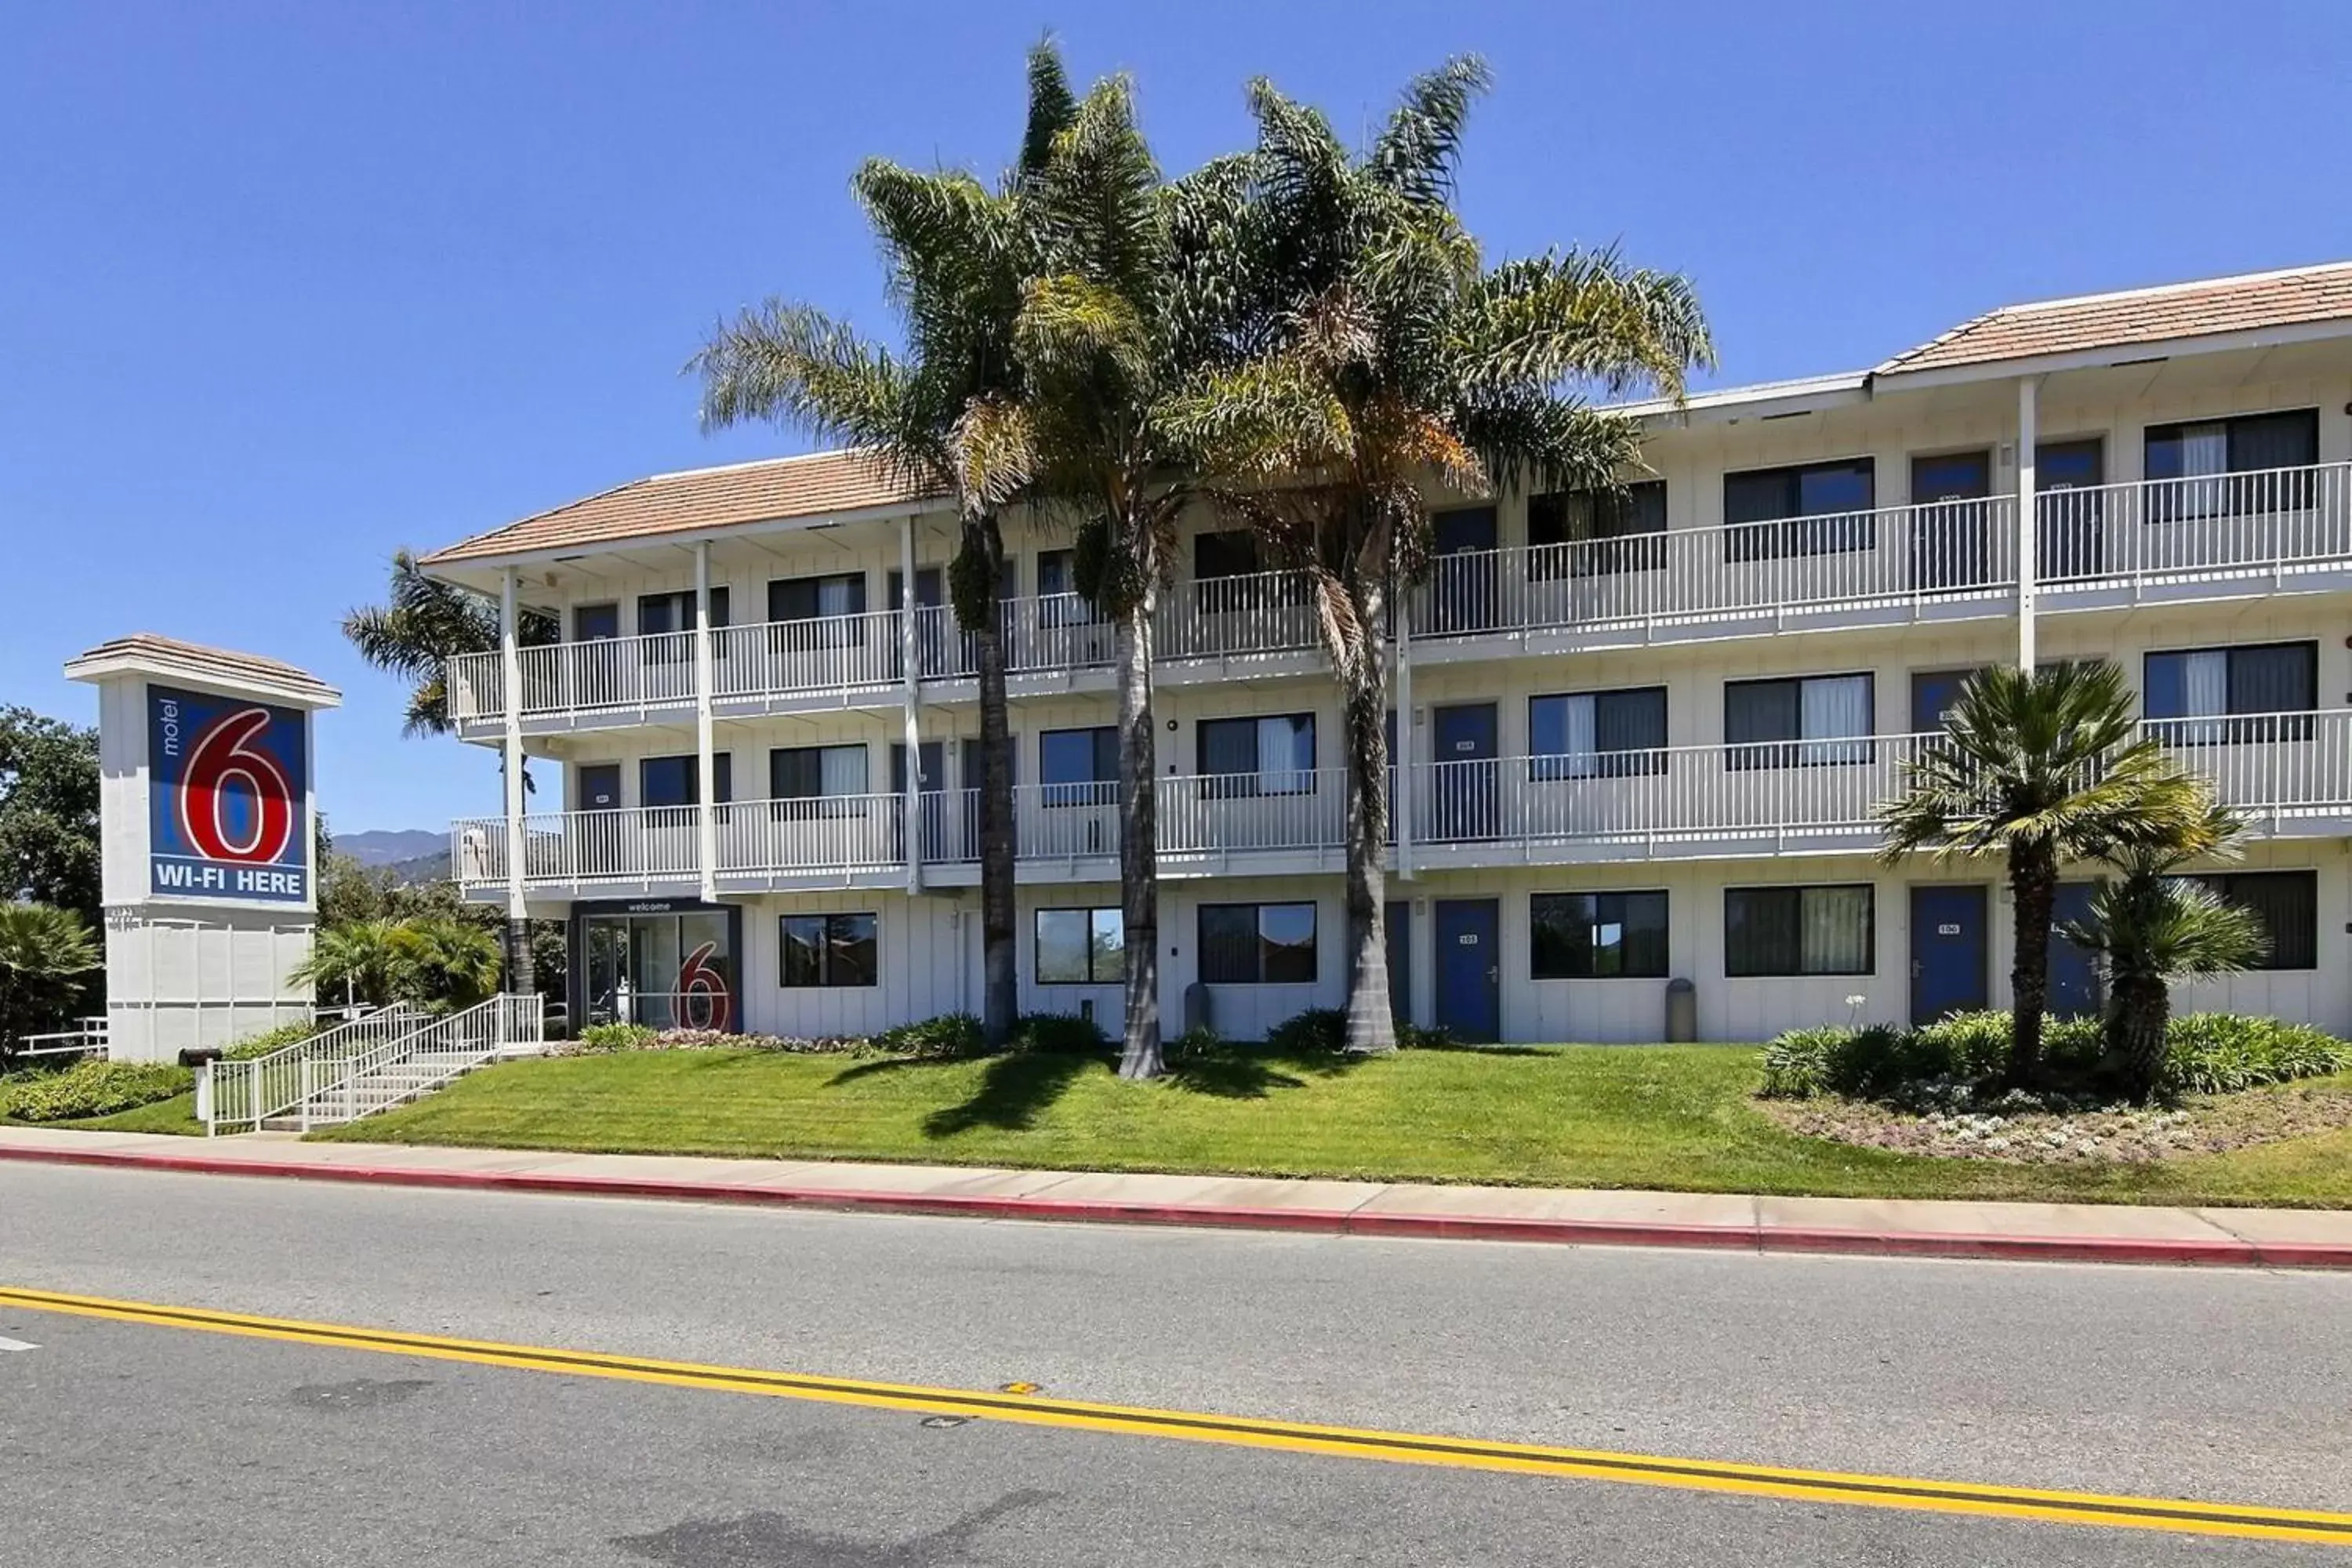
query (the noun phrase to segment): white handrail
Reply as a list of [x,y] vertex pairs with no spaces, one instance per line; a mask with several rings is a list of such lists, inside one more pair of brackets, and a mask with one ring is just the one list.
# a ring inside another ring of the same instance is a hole
[[[535,994],[501,994],[460,1012],[431,1021],[346,1058],[335,1071],[314,1083],[293,1112],[305,1132],[317,1124],[347,1121],[416,1099],[469,1070],[506,1055],[540,1048],[543,1044],[543,999]],[[394,1081],[378,1081],[395,1065],[414,1068]]]
[[424,1015],[407,1003],[394,1003],[266,1055],[240,1059],[223,1059],[208,1064],[209,1086],[203,1109],[208,1136],[225,1125],[259,1127],[264,1121],[289,1114],[310,1096],[321,1076],[332,1076],[351,1057],[373,1049],[419,1024]]
[[2336,463],[2188,478],[2124,482],[2042,491],[2036,503],[2038,578],[2048,591],[2061,595],[2112,585],[2258,577],[2352,564],[2352,464]]

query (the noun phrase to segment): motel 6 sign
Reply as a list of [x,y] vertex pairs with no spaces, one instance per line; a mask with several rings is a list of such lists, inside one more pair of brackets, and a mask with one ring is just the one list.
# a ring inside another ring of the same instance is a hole
[[151,685],[147,689],[150,783],[150,891],[163,897],[308,904],[312,846],[306,806],[307,715],[293,710],[241,699],[190,692]]

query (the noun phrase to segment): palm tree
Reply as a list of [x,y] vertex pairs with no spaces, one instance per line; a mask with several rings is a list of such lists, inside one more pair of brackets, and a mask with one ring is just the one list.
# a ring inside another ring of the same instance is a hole
[[377,918],[321,929],[315,933],[311,955],[291,972],[290,978],[297,984],[308,984],[327,999],[370,1005],[382,1006],[395,998],[406,970],[407,959],[403,948],[403,922]]
[[64,1023],[90,976],[102,966],[102,954],[89,928],[75,911],[42,904],[0,901],[0,1060],[12,1054],[21,1039]]
[[1678,397],[1686,369],[1712,363],[1712,344],[1687,280],[1625,266],[1613,251],[1555,253],[1488,267],[1453,208],[1454,182],[1468,107],[1489,79],[1481,61],[1463,57],[1413,81],[1370,148],[1352,156],[1322,115],[1257,80],[1249,89],[1258,133],[1250,168],[1249,266],[1231,285],[1256,315],[1244,363],[1205,374],[1172,421],[1223,484],[1219,499],[1314,582],[1322,636],[1342,693],[1346,735],[1349,1050],[1392,1049],[1384,925],[1391,595],[1424,574],[1432,551],[1425,484],[1472,496],[1517,486],[1610,489],[1640,463],[1637,424],[1588,405],[1578,388],[1653,386]]
[[2212,977],[2245,971],[2268,952],[2269,940],[2259,918],[2249,910],[2229,904],[2204,883],[2177,874],[2193,860],[2233,858],[2245,826],[2234,814],[2210,806],[2202,821],[2189,826],[2172,847],[2130,846],[2116,852],[2112,863],[2119,877],[2101,879],[2085,919],[2059,927],[2060,935],[2104,960],[2110,990],[2105,1031],[2109,1053],[2123,1063],[2132,1092],[2145,1100],[2161,1089],[2170,1013],[2170,984],[2178,980]]
[[1014,333],[1026,392],[1002,410],[1000,483],[1022,489],[1076,522],[1076,588],[1118,626],[1125,1010],[1121,1076],[1150,1079],[1163,1070],[1158,999],[1156,751],[1152,710],[1153,625],[1159,593],[1173,574],[1176,521],[1198,491],[1187,458],[1164,416],[1189,375],[1229,359],[1247,173],[1244,160],[1224,159],[1177,182],[1164,182],[1135,121],[1130,83],[1116,76],[1096,85],[1055,137],[1032,186],[1039,273],[1024,283]]
[[398,957],[393,989],[410,1001],[444,1003],[457,1009],[471,1006],[497,992],[502,964],[498,942],[479,926],[454,917],[412,917],[395,927],[392,940]]
[[1032,189],[1056,137],[1070,125],[1076,109],[1057,56],[1043,45],[1030,55],[1028,124],[1018,163],[993,191],[962,171],[917,172],[878,158],[861,166],[852,184],[879,237],[907,342],[898,354],[813,307],[773,300],[720,324],[688,367],[702,377],[702,425],[711,430],[754,419],[782,423],[867,450],[880,468],[911,488],[955,499],[961,520],[960,547],[948,575],[957,621],[976,645],[983,767],[981,837],[984,1037],[995,1047],[1011,1038],[1017,1005],[1011,753],[999,586],[1004,556],[1000,517],[1022,494],[1010,462],[1012,413],[1024,391],[1013,336],[1024,281],[1036,274]]
[[[389,594],[385,605],[357,607],[346,614],[342,633],[367,663],[412,685],[404,719],[404,735],[445,735],[452,730],[445,676],[446,660],[460,654],[498,652],[501,645],[499,607],[478,594],[423,574],[408,550],[394,553]],[[524,608],[518,613],[518,643],[527,647],[552,645],[561,635],[554,616]]]
[[2012,1084],[2031,1085],[2040,1075],[2053,905],[2061,867],[2067,862],[2112,858],[2144,850],[2163,854],[2193,844],[2210,812],[2210,796],[2139,724],[2124,675],[2112,662],[2085,661],[2026,671],[2002,665],[1973,675],[1946,716],[1944,733],[1905,766],[1900,794],[1877,807],[1886,840],[1881,858],[1893,864],[1914,851],[1929,850],[1938,857],[2005,861],[2014,915]]

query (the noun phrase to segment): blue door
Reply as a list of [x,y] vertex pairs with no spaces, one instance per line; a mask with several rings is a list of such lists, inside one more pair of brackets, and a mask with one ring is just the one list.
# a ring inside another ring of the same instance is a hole
[[1499,902],[1494,900],[1436,900],[1433,910],[1433,934],[1436,950],[1435,1022],[1457,1038],[1473,1043],[1493,1042],[1499,1038]]
[[1915,886],[1911,890],[1911,994],[1913,1024],[1925,1024],[1956,1012],[1981,1009],[1988,1005],[1987,889],[1981,886]]
[[1479,631],[1495,627],[1498,619],[1497,512],[1491,505],[1436,512],[1433,518],[1432,607],[1434,625],[1425,629],[1440,635]]
[[[2047,1011],[2053,1016],[2096,1016],[2103,1006],[2101,978],[2092,954],[2058,936],[2053,933],[2049,953]],[[2057,888],[2053,910],[2053,927],[2088,919],[2094,885],[2086,882],[2063,883]]]
[[1488,703],[1436,708],[1433,714],[1434,764],[1431,771],[1433,840],[1455,841],[1490,838],[1496,836],[1498,721],[1496,705]]
[[1402,900],[1386,903],[1384,914],[1387,973],[1392,1019],[1401,1025],[1411,1017],[1411,902]]

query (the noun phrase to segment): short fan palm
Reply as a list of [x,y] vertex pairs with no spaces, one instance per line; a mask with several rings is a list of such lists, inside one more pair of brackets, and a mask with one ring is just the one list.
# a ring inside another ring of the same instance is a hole
[[2194,840],[2210,810],[2208,795],[2141,726],[2122,672],[2109,662],[2055,665],[2034,672],[1997,666],[1970,678],[1946,720],[1945,731],[1906,766],[1900,794],[1879,807],[1890,862],[1923,849],[1940,857],[2004,861],[2014,912],[2012,1083],[2028,1084],[2040,1077],[2053,904],[2063,865],[2137,852],[2173,853]]

